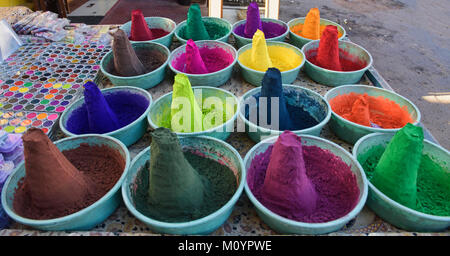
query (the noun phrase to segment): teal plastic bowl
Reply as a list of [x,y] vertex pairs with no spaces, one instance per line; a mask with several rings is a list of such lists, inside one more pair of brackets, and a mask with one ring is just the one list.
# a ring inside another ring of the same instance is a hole
[[[340,229],[357,215],[362,209],[367,199],[368,189],[367,180],[364,171],[356,159],[347,151],[333,142],[315,136],[305,135],[301,135],[302,144],[309,146],[313,145],[330,151],[351,167],[351,171],[356,175],[358,186],[360,193],[357,204],[348,214],[335,220],[323,223],[308,223],[291,220],[283,217],[273,212],[260,203],[253,194],[248,185],[247,180],[245,183],[245,192],[255,207],[257,213],[262,220],[274,230],[283,234],[296,234],[315,235],[328,233],[336,231]],[[248,171],[255,156],[266,151],[269,146],[275,143],[278,137],[271,137],[256,144],[246,155],[244,160],[245,170]]]
[[[288,23],[289,33],[290,43],[294,45],[299,48],[301,48],[306,44],[314,40],[310,39],[298,35],[291,30],[293,27],[299,24],[304,24],[305,18],[307,17],[302,17],[300,18],[295,18],[289,21]],[[344,38],[345,38],[346,34],[344,27],[343,27],[337,23],[331,21],[326,19],[321,18],[320,21],[320,25],[332,25],[336,26],[338,30],[342,35],[342,36],[338,38],[340,40]]]
[[[216,24],[227,29],[227,33],[221,37],[213,40],[218,41],[219,41],[227,43],[230,35],[231,35],[231,30],[232,26],[230,22],[225,19],[221,18],[213,17],[202,17],[202,19],[205,25],[207,31],[210,35],[213,31],[214,27],[211,27],[211,25],[216,25]],[[184,20],[184,21],[178,24],[175,30],[175,36],[180,43],[185,44],[189,38],[185,38],[184,36],[184,32],[186,28],[186,20]]]
[[[238,49],[247,44],[253,43],[252,42],[252,38],[249,38],[243,37],[235,33],[235,29],[241,25],[246,23],[246,20],[242,20],[235,23],[232,28],[232,33],[235,39],[236,43]],[[282,25],[286,29],[285,33],[282,34],[276,37],[268,38],[266,38],[266,41],[277,41],[284,42],[285,39],[289,31],[288,25],[284,22],[280,20],[268,18],[261,18],[262,23],[266,22],[270,22],[275,23]]]
[[123,173],[115,185],[100,199],[91,205],[75,213],[59,218],[44,220],[36,220],[23,217],[15,213],[13,207],[13,201],[16,189],[21,178],[25,176],[25,166],[24,162],[18,166],[5,183],[3,188],[1,197],[2,205],[6,213],[15,221],[28,226],[41,230],[54,231],[89,230],[101,223],[113,213],[122,200],[119,190],[127,174],[130,164],[130,156],[128,150],[125,145],[118,140],[109,136],[90,134],[66,138],[55,142],[55,145],[62,151],[76,148],[83,143],[87,143],[90,145],[105,145],[118,151],[125,161],[125,167]]
[[165,46],[161,44],[153,42],[136,42],[132,43],[132,47],[136,50],[137,49],[155,49],[164,54],[168,58],[161,66],[154,70],[148,73],[136,76],[124,77],[111,74],[110,71],[113,70],[114,64],[114,58],[112,50],[105,55],[102,59],[100,64],[100,68],[103,74],[108,77],[112,84],[116,86],[132,86],[147,89],[151,88],[162,82],[164,78],[166,73],[166,69],[170,53],[169,49]]
[[[291,49],[295,52],[302,57],[302,61],[299,66],[298,66],[293,69],[286,71],[281,72],[282,80],[282,84],[289,84],[293,83],[296,79],[301,69],[305,63],[305,56],[303,52],[298,48],[287,43],[275,41],[268,41],[265,43],[269,46],[273,45],[282,46]],[[242,64],[239,60],[239,56],[244,52],[251,49],[252,44],[248,44],[241,47],[238,51],[238,57],[237,61],[240,67],[241,73],[245,81],[255,86],[261,86],[261,83],[264,76],[265,72],[255,70],[248,67]]]
[[[309,111],[311,114],[319,123],[312,127],[306,129],[291,131],[297,135],[306,134],[319,136],[323,127],[327,124],[331,117],[331,108],[328,102],[319,94],[309,89],[294,85],[289,85],[283,84],[283,91],[287,103],[291,105],[300,106]],[[246,106],[249,106],[249,110],[252,112],[256,112],[257,104],[255,97],[256,95],[260,95],[261,87],[257,87],[247,92],[241,97],[239,115],[239,121],[243,121],[245,125],[245,130],[250,138],[257,143],[267,138],[280,135],[283,131],[269,129],[257,125],[255,120],[250,121],[245,116]]]
[[180,138],[180,143],[184,151],[188,151],[203,155],[206,157],[226,165],[234,172],[238,186],[236,191],[232,197],[226,204],[216,211],[202,218],[187,222],[172,223],[159,221],[148,217],[139,212],[135,207],[133,195],[136,190],[136,178],[138,173],[144,169],[146,163],[150,160],[150,147],[146,148],[134,158],[127,176],[122,186],[122,196],[126,206],[131,213],[155,232],[167,234],[175,234],[190,235],[207,234],[211,233],[220,227],[229,217],[233,209],[243,190],[245,177],[245,171],[242,159],[239,154],[232,146],[225,142],[214,138],[201,136],[199,137],[186,137]]
[[215,72],[204,74],[191,74],[182,72],[178,70],[173,66],[173,62],[177,60],[180,56],[186,52],[185,44],[179,47],[172,52],[169,58],[169,66],[172,71],[177,74],[180,73],[184,74],[188,77],[190,82],[192,86],[210,86],[215,87],[220,86],[230,79],[232,74],[233,68],[237,60],[237,53],[233,46],[230,45],[230,44],[219,41],[207,40],[195,41],[195,44],[200,48],[220,48],[224,50],[233,56],[233,62],[225,68],[221,70]]
[[309,56],[309,51],[313,50],[318,48],[319,44],[319,40],[315,40],[308,43],[303,46],[302,50],[306,56],[305,71],[308,76],[317,83],[330,86],[336,86],[350,84],[354,84],[359,82],[367,69],[371,66],[373,61],[372,57],[369,52],[362,47],[354,43],[347,41],[339,41],[339,48],[344,50],[349,53],[353,56],[358,56],[358,58],[363,60],[367,63],[365,67],[359,70],[353,71],[335,71],[327,69],[322,68],[312,63],[308,60]]
[[[408,231],[419,232],[434,232],[446,230],[450,227],[450,216],[436,216],[420,212],[404,206],[396,202],[388,197],[374,186],[370,181],[368,181],[369,191],[367,201],[367,205],[381,218],[397,227]],[[365,153],[371,148],[378,145],[386,147],[389,142],[395,134],[375,133],[364,136],[357,142],[353,148],[353,155],[356,159],[361,154]],[[423,154],[426,154],[432,158],[439,160],[439,162],[447,171],[450,170],[450,152],[442,147],[427,140],[424,140]]]
[[[146,42],[152,42],[159,43],[167,47],[168,49],[171,46],[174,33],[176,27],[176,23],[172,20],[168,18],[162,17],[145,17],[145,20],[149,28],[155,29],[162,29],[170,33],[168,35],[153,40],[145,41]],[[131,21],[129,21],[121,26],[120,29],[124,30],[128,36],[129,38],[131,35]],[[143,42],[141,41],[130,41],[133,42]]]
[[[376,97],[381,96],[394,101],[401,106],[405,106],[414,121],[413,124],[417,125],[421,119],[421,114],[419,110],[412,102],[400,95],[392,91],[372,86],[360,85],[344,85],[332,89],[325,94],[325,98],[327,102],[339,95],[352,93],[362,94],[366,93],[370,96]],[[353,145],[357,140],[366,135],[372,133],[396,133],[401,128],[393,129],[376,128],[364,126],[347,120],[338,115],[332,110],[332,116],[330,122],[330,128],[339,138]]]
[[[135,94],[143,96],[149,101],[149,105],[144,113],[137,119],[131,123],[117,130],[107,133],[102,135],[114,137],[119,140],[127,146],[129,146],[133,144],[141,138],[144,134],[148,126],[148,124],[145,119],[149,112],[152,104],[152,98],[149,92],[145,90],[139,88],[126,86],[121,87],[114,87],[101,90],[103,95],[107,96],[106,95],[121,91],[126,91]],[[70,105],[62,114],[59,121],[59,125],[63,133],[69,136],[79,136],[71,132],[67,128],[67,122],[69,118],[73,112],[84,104],[84,96],[75,102]]]
[[[209,87],[193,87],[194,95],[198,92],[199,94],[200,92],[203,99],[211,97],[217,97],[231,106],[233,104],[235,107],[235,111],[232,117],[228,120],[222,124],[216,127],[203,131],[199,132],[183,133],[176,133],[178,137],[203,136],[208,136],[216,138],[222,140],[226,140],[229,136],[234,130],[234,124],[238,114],[240,107],[239,102],[236,96],[230,92],[219,88]],[[157,124],[157,120],[160,118],[166,118],[170,119],[170,110],[172,99],[172,91],[162,96],[155,101],[152,105],[149,113],[147,117],[148,122],[151,128],[155,129],[159,127]],[[194,96],[198,99],[201,96]],[[201,102],[197,100],[198,103]]]

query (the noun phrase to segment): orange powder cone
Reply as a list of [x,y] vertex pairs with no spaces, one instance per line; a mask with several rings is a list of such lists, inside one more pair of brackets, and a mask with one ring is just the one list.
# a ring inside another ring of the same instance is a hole
[[360,95],[353,103],[351,112],[347,114],[344,114],[343,117],[348,120],[365,126],[371,126],[370,120],[369,103],[367,96],[369,95],[365,94],[364,95]]
[[303,37],[314,40],[316,40],[320,39],[320,13],[318,8],[312,8],[308,13],[305,19],[302,32]]

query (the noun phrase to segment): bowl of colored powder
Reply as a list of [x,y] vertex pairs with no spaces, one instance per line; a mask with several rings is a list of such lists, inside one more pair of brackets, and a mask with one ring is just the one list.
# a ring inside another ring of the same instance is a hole
[[124,43],[115,47],[116,42],[121,42],[114,37],[113,50],[107,53],[102,59],[100,64],[100,68],[103,74],[116,86],[132,86],[147,89],[154,87],[164,79],[170,53],[169,49],[165,46],[161,44],[153,42],[140,42],[130,43],[123,30],[118,30],[123,32],[122,36]]
[[198,234],[208,234],[219,228],[227,219],[230,215],[243,190],[245,175],[242,159],[237,151],[226,142],[208,136],[192,137],[179,137],[172,133],[167,137],[168,129],[158,128],[153,132],[151,145],[134,158],[129,172],[122,186],[122,195],[126,206],[135,217],[147,225],[154,231],[159,233],[191,235]]
[[[174,33],[176,27],[176,23],[172,20],[168,18],[164,17],[145,17],[143,22],[136,23],[134,28],[131,20],[120,27],[120,29],[124,30],[129,37],[131,42],[142,42],[142,41],[159,43],[169,48],[171,46]],[[141,31],[146,29],[139,23],[141,23],[147,26],[150,33],[142,33]],[[133,37],[132,35],[137,34]],[[144,34],[144,37],[141,35]]]
[[[284,22],[280,20],[268,18],[261,18],[262,27],[262,31],[265,33],[266,41],[278,41],[283,42],[285,38],[289,32],[288,25]],[[236,41],[237,47],[240,48],[247,44],[252,43],[252,36],[248,36],[244,33],[245,29],[246,20],[242,20],[235,23],[232,28],[232,33]]]
[[344,28],[339,24],[332,21],[326,19],[320,18],[319,29],[305,29],[305,21],[306,17],[302,17],[300,18],[294,18],[288,22],[290,43],[294,45],[299,48],[302,48],[305,44],[310,42],[314,40],[319,40],[322,33],[327,25],[332,25],[337,27],[338,33],[338,39],[341,40],[346,36],[346,32]]
[[53,143],[40,129],[31,128],[23,135],[25,160],[10,176],[4,186],[2,194],[2,204],[7,214],[15,221],[36,229],[53,231],[84,230],[89,230],[101,223],[111,215],[119,205],[122,200],[119,190],[126,175],[130,164],[130,157],[126,146],[118,140],[109,136],[99,135],[82,135],[63,139]]
[[173,91],[158,98],[152,105],[149,113],[147,117],[150,127],[154,129],[161,127],[169,128],[181,137],[194,136],[209,136],[224,140],[226,140],[234,129],[234,123],[237,117],[239,109],[239,103],[237,97],[230,92],[222,89],[211,87],[195,87],[191,88],[186,76],[180,74],[175,77],[174,89]]
[[214,40],[223,42],[227,43],[230,35],[231,35],[232,27],[231,23],[225,19],[221,18],[211,17],[202,17],[201,20],[206,30],[206,34],[202,35],[199,35],[199,31],[203,31],[201,30],[193,29],[191,34],[188,29],[187,20],[184,21],[178,24],[175,30],[175,37],[184,45],[189,39],[193,39],[194,41],[203,40]]
[[[244,122],[246,131],[250,138],[257,143],[268,137],[277,136],[285,130],[290,130],[297,134],[307,134],[319,136],[323,127],[327,124],[331,117],[331,108],[325,99],[319,94],[309,89],[294,85],[288,85],[284,84],[278,91],[280,93],[274,93],[271,89],[281,86],[281,82],[277,83],[265,77],[262,87],[255,88],[247,92],[242,96],[240,104],[239,117]],[[279,101],[273,103],[275,96]]]
[[367,205],[379,216],[386,221],[402,229],[419,232],[431,232],[444,231],[450,227],[450,152],[438,145],[422,138],[414,141],[417,137],[413,131],[400,134],[384,134],[376,133],[367,135],[358,140],[353,149],[353,154],[362,166],[368,178],[369,190]]
[[325,94],[325,98],[331,106],[332,114],[330,122],[330,128],[338,137],[347,142],[353,144],[360,138],[368,134],[377,132],[382,133],[394,133],[408,123],[418,124],[422,118],[419,110],[412,102],[400,95],[392,91],[386,89],[363,85],[344,85],[332,89]]
[[[327,26],[320,40],[312,41],[304,45],[302,49],[306,57],[305,70],[306,74],[314,81],[321,84],[331,86],[335,86],[358,83],[361,79],[365,72],[372,64],[372,57],[369,52],[362,47],[349,41],[345,41],[337,40],[337,31],[335,26]],[[327,28],[330,28],[330,33],[328,33]]]
[[281,71],[282,79],[283,84],[290,84],[295,81],[301,69],[305,63],[305,56],[301,50],[287,43],[275,41],[265,41],[263,32],[258,29],[253,38],[253,43],[245,45],[238,50],[238,63],[240,67],[241,73],[245,81],[255,86],[260,86],[264,75],[268,68],[275,67]]
[[169,67],[176,74],[181,73],[187,76],[192,86],[220,86],[230,79],[235,64],[237,60],[237,53],[233,46],[223,42],[210,40],[202,41],[198,41],[188,40],[188,42],[174,50],[169,57]]
[[244,165],[247,172],[245,191],[262,221],[278,232],[284,234],[323,234],[336,231],[340,229],[361,211],[367,198],[368,188],[366,177],[360,165],[352,155],[341,147],[334,143],[319,137],[308,135],[297,135],[289,131],[285,131],[278,137],[271,137],[256,144],[245,156]]
[[101,134],[119,139],[127,146],[131,145],[141,138],[144,134],[148,126],[146,117],[150,111],[152,100],[150,93],[145,90],[135,87],[123,86],[104,89],[100,90],[93,84],[85,84],[84,94],[85,96],[70,105],[63,113],[60,118],[59,125],[64,134],[71,136],[75,136],[83,134]]

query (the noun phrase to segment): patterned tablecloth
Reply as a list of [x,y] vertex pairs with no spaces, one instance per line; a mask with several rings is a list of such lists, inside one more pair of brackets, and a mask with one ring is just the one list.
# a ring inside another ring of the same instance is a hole
[[[0,235],[42,235],[46,236],[57,235],[83,236],[88,235],[93,236],[100,235],[104,236],[111,235],[117,236],[140,235],[159,235],[152,232],[148,227],[133,216],[122,203],[116,211],[105,221],[89,231],[77,232],[44,232],[35,230],[18,223],[12,223],[9,229],[0,230]],[[269,228],[258,216],[252,204],[244,192],[243,192],[231,215],[224,224],[210,235],[276,235],[277,233]],[[422,235],[426,236],[433,235],[441,235],[446,236],[450,235],[450,230],[439,233],[414,233],[401,230],[385,222],[366,206],[359,214],[340,230],[328,235]],[[239,72],[238,64],[234,68],[232,78],[220,87],[233,93],[239,97],[254,87],[244,81]],[[244,159],[246,154],[255,144],[245,133],[234,132],[226,141],[234,147]],[[163,95],[172,91],[172,87],[174,74],[168,69],[166,79],[160,84],[148,90],[151,94],[154,101]],[[332,88],[315,83],[304,74],[301,72],[293,84],[311,89],[323,95]],[[342,141],[333,134],[327,124],[319,135],[336,143],[351,152],[352,146]],[[129,147],[131,158],[135,157],[140,151],[149,146],[149,132],[136,143]],[[99,73],[95,81],[104,88],[113,86],[103,74]],[[55,140],[65,137],[58,128],[53,139]],[[365,75],[360,84],[373,85]],[[180,45],[176,42],[172,45],[171,51]],[[108,30],[103,27],[103,31]]]

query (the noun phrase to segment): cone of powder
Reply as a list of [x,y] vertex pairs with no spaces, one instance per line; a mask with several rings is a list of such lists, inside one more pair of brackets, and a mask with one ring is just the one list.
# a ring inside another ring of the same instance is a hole
[[313,184],[307,176],[300,137],[290,131],[284,131],[278,138],[273,147],[261,192],[264,203],[263,204],[273,211],[286,217],[291,218],[299,215],[310,214],[315,210],[318,196]]
[[306,38],[314,40],[316,40],[320,39],[320,13],[318,8],[312,8],[308,13],[305,19],[302,30],[301,34]]
[[202,19],[201,12],[199,4],[196,3],[191,5],[188,11],[187,19],[186,34],[186,38],[189,39],[193,39],[194,41],[201,40],[209,40],[210,38]]
[[244,29],[244,35],[247,37],[251,38],[258,29],[263,30],[261,21],[260,16],[258,4],[255,2],[251,2],[247,9],[247,16]]
[[423,143],[424,137],[422,128],[409,123],[398,131],[393,137],[387,146],[376,167],[371,181],[373,185],[390,198],[399,203],[410,208],[416,208],[417,190],[417,177],[422,155]]
[[269,67],[273,67],[268,50],[265,39],[264,34],[261,30],[257,30],[254,35],[252,39],[252,43],[251,54],[250,58],[252,67],[254,69],[265,72]]
[[137,56],[130,42],[127,37],[126,33],[123,30],[119,29],[114,34],[114,39],[112,49],[113,49],[114,63],[114,68],[117,73],[121,76],[127,77],[131,76],[135,76],[147,73],[146,69]]
[[358,124],[370,127],[371,126],[370,117],[368,95],[366,94],[358,96],[358,97],[355,101],[352,106],[351,112],[347,114],[344,114],[342,117],[352,122],[354,122]]
[[[272,109],[278,107],[279,111],[278,112],[278,126],[281,131],[285,130],[289,130],[292,126],[292,122],[288,113],[286,103],[283,92],[282,83],[281,72],[276,68],[269,68],[266,72],[264,76],[262,81],[262,85],[260,97],[264,97],[267,98],[267,123],[274,124],[272,118],[277,118],[275,115],[275,117],[271,117]],[[278,98],[278,104],[274,103],[272,106],[272,97]]]
[[174,79],[172,99],[171,108],[171,127],[172,131],[177,132],[197,132],[202,131],[202,110],[199,106],[195,98],[191,85],[187,76],[183,74],[177,74]]
[[120,128],[120,124],[116,115],[111,109],[101,91],[94,82],[88,81],[84,86],[84,101],[85,101],[88,118],[89,129],[91,133],[107,133],[116,130]]
[[89,196],[95,189],[93,182],[76,169],[51,141],[42,130],[35,128],[31,128],[23,135],[23,139],[25,162],[25,168],[24,189],[29,196],[32,204],[37,208],[54,212],[59,210],[63,213],[65,209],[71,209],[77,207],[83,207],[83,204]]
[[340,71],[342,70],[339,58],[339,50],[338,31],[336,26],[329,25],[325,27],[325,28],[320,39],[319,44],[316,60],[317,65],[323,68],[336,71]]
[[203,74],[208,73],[208,71],[203,61],[198,48],[194,41],[190,38],[187,42],[186,47],[186,72],[192,74]]
[[131,34],[130,39],[134,41],[145,41],[152,40],[153,36],[151,31],[148,26],[141,10],[134,10],[132,11],[131,24]]
[[161,215],[170,217],[187,215],[200,208],[203,204],[205,187],[204,182],[206,182],[190,164],[185,158],[178,140],[177,135],[171,132],[166,128],[158,128],[151,134],[152,138],[150,149],[149,189],[148,193],[149,197],[149,203],[157,209]]

